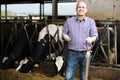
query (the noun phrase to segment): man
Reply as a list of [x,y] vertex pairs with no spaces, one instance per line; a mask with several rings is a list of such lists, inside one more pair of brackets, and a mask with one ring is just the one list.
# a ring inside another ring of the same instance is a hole
[[[90,18],[85,16],[85,15],[87,12],[87,6],[85,2],[83,2],[79,1],[78,3],[77,1],[76,10],[76,16],[74,17],[68,18],[63,27],[63,40],[64,38],[67,42],[68,40],[68,46],[69,52],[67,60],[67,65],[65,75],[66,73],[65,78],[65,80],[73,80],[74,78],[75,70],[77,67],[79,63],[80,66],[80,73],[79,71],[80,80],[85,80],[86,64],[86,59],[87,47],[89,50],[92,46],[92,44],[91,43],[96,41],[96,39],[98,36],[97,28],[96,27],[95,22],[94,20]],[[86,43],[87,41],[87,45],[86,47]],[[90,63],[90,59],[89,57],[89,61]],[[89,62],[88,65],[90,64]]]

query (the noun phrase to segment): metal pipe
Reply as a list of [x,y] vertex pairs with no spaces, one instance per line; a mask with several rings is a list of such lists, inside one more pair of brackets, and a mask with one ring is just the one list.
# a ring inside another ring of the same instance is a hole
[[41,19],[41,2],[39,8],[40,9],[39,14],[40,14],[39,17],[40,21]]
[[5,18],[7,21],[7,4],[5,4]]
[[0,5],[0,24],[1,22],[1,3]]
[[120,65],[116,64],[112,64],[102,63],[91,63],[91,65],[97,66],[101,67],[99,66],[104,67],[111,67],[116,68],[120,68]]
[[44,2],[43,4],[43,20],[44,18]]
[[109,24],[107,24],[107,28],[108,40],[108,61],[109,65],[111,60],[110,59],[110,33],[109,28]]
[[1,49],[2,51],[1,52],[5,51],[3,49],[3,27],[1,25],[1,17],[2,19],[1,15],[2,17],[1,10],[1,3],[0,5],[0,28],[1,38],[1,42],[0,40],[1,44]]
[[115,35],[114,39],[115,49],[115,57],[116,61],[115,59],[115,64],[117,64],[117,26],[115,26],[114,29]]

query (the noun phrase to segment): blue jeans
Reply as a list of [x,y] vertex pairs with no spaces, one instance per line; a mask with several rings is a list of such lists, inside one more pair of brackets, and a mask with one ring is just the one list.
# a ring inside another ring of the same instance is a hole
[[[79,67],[80,69],[79,74],[80,80],[85,80],[85,76],[86,66],[86,51],[80,52],[73,51],[69,51],[69,53],[67,61],[67,65],[65,75],[66,73],[65,78],[65,80],[73,80],[74,78],[75,71],[78,66],[79,63]],[[89,63],[88,65],[90,66],[90,57],[89,60],[88,64]]]

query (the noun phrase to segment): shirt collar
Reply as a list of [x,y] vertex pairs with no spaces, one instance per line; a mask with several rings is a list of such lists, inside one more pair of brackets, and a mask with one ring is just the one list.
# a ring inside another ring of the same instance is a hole
[[78,20],[77,16],[74,18],[78,21],[85,21],[86,19],[86,18],[85,16],[82,20]]

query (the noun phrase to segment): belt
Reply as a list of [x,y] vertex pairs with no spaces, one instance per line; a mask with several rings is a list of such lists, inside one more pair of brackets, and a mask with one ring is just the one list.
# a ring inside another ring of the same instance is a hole
[[87,52],[87,50],[82,51],[78,51],[69,49],[69,51],[78,52]]

